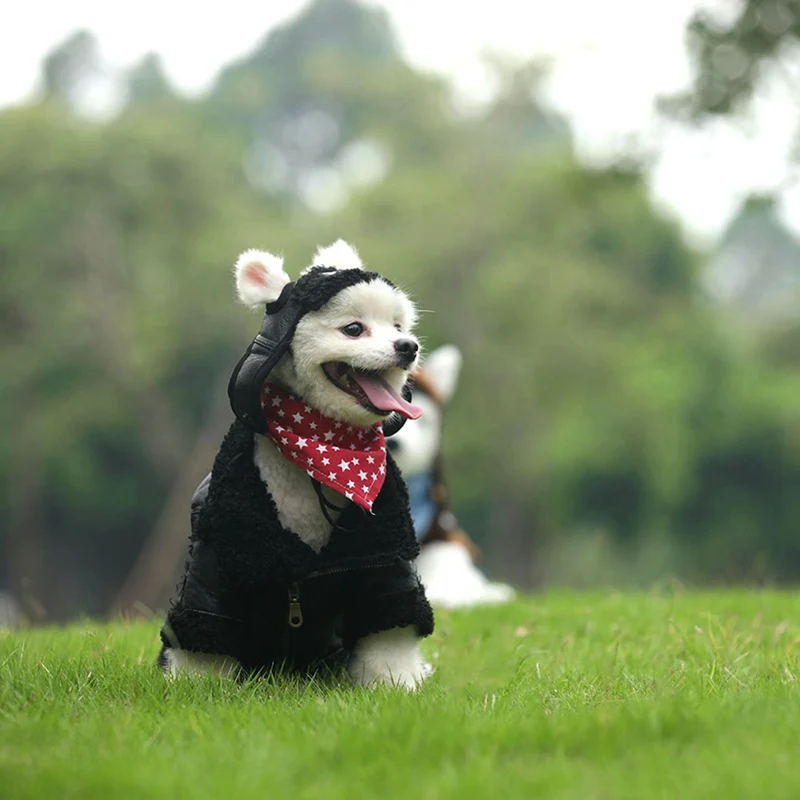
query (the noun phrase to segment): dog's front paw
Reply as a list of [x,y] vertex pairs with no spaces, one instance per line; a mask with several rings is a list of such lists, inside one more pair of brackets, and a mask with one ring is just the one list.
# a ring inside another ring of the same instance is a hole
[[240,674],[240,666],[236,660],[227,656],[187,651],[175,648],[163,647],[159,657],[159,665],[164,671],[168,678],[173,679],[181,675],[215,674],[221,677],[234,678]]
[[380,684],[402,687],[409,691],[415,691],[432,672],[432,667],[423,660],[419,647],[417,635],[413,627],[394,629],[366,636],[358,642],[354,650],[349,669],[351,677],[359,683],[366,686]]

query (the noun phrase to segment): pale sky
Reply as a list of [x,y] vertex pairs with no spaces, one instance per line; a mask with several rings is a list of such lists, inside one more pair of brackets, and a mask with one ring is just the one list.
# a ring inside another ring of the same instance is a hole
[[[724,124],[691,135],[677,127],[658,124],[652,107],[656,95],[685,87],[689,73],[683,38],[686,21],[699,6],[717,5],[724,0],[497,0],[482,3],[451,0],[374,0],[389,10],[408,58],[417,66],[449,75],[466,99],[479,98],[487,91],[477,56],[486,48],[502,50],[518,56],[553,55],[557,64],[548,94],[574,125],[580,152],[591,159],[613,151],[625,135],[634,133],[658,145],[660,156],[650,177],[654,202],[679,216],[688,237],[707,240],[718,235],[743,195],[751,189],[769,189],[781,181],[792,132],[791,103],[764,97],[757,134],[749,138]],[[29,0],[5,11],[0,38],[0,106],[23,101],[35,88],[41,59],[48,50],[78,28],[88,28],[97,35],[104,55],[117,66],[129,65],[151,50],[160,53],[172,83],[188,93],[206,89],[221,66],[254,47],[267,29],[305,5],[303,0],[230,0],[213,6],[184,0],[138,0],[137,4],[111,3],[106,0],[71,0],[65,4],[48,0]],[[784,215],[793,228],[800,231],[800,191],[791,191]]]

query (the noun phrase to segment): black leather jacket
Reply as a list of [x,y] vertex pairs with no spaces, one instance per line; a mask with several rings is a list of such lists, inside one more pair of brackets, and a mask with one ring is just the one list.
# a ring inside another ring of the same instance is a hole
[[411,562],[419,552],[408,508],[408,493],[395,463],[387,456],[387,476],[371,514],[352,504],[343,512],[328,544],[318,554],[278,522],[276,507],[253,462],[254,433],[236,420],[225,437],[210,475],[203,481],[192,500],[191,533],[186,571],[160,635],[165,646],[231,656],[250,672],[280,666],[303,671],[346,660],[358,638],[395,627],[414,625],[421,637],[433,631],[433,613]]

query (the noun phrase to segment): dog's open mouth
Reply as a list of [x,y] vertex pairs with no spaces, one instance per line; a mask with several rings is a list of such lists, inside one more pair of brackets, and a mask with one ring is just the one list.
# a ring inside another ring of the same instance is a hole
[[359,370],[343,362],[327,362],[321,366],[326,376],[336,387],[355,398],[361,406],[374,413],[385,416],[393,412],[397,412],[407,419],[418,419],[423,413],[421,408],[407,401],[376,371]]

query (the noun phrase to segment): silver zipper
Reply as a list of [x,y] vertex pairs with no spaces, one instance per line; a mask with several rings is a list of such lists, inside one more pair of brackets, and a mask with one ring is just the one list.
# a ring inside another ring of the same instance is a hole
[[[289,627],[296,629],[303,625],[304,621],[300,599],[300,591],[298,582],[293,582],[288,590],[289,596],[288,623]],[[357,567],[335,568],[313,572],[307,575],[305,579],[309,579],[327,575],[355,571],[393,566],[396,562],[390,562]]]
[[289,587],[289,600],[288,625],[292,628],[300,628],[303,624],[303,617],[299,593],[299,586],[296,581]]

